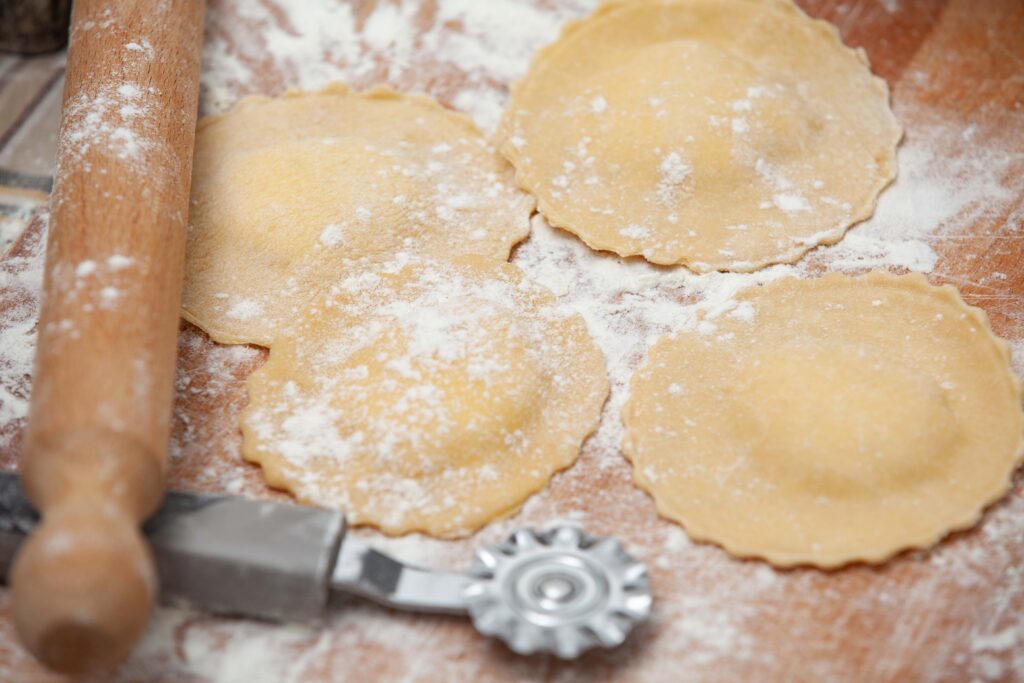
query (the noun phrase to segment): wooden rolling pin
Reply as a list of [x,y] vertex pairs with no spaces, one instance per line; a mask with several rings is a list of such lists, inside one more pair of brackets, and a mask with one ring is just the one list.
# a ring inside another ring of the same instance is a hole
[[27,494],[43,516],[42,526],[23,546],[12,569],[13,615],[23,644],[45,665],[65,673],[108,669],[125,659],[147,623],[156,590],[155,569],[138,526],[160,503],[171,419],[177,334],[197,101],[204,0],[75,0],[55,180],[51,201],[48,247],[29,424],[21,469]]

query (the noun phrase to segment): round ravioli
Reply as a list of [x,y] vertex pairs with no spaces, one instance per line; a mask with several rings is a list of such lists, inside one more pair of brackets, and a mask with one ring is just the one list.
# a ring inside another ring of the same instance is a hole
[[322,286],[375,258],[401,251],[430,255],[474,254],[506,260],[513,245],[528,235],[533,199],[515,187],[511,169],[467,118],[424,97],[401,95],[383,86],[362,94],[337,84],[317,93],[290,92],[276,99],[247,97],[226,115],[203,118],[197,130],[183,307],[185,317],[221,342],[267,344]]
[[559,311],[549,290],[524,281],[515,267],[480,257],[462,257],[453,261],[398,261],[348,277],[316,299],[289,332],[273,341],[268,362],[249,378],[250,403],[242,419],[244,457],[262,465],[267,483],[293,492],[301,501],[343,509],[354,523],[372,525],[394,535],[417,530],[445,538],[469,533],[491,520],[512,513],[556,472],[573,463],[586,436],[596,428],[608,390],[603,358],[580,317]]
[[539,209],[550,223],[579,235],[590,247],[626,256],[640,255],[657,264],[683,264],[697,271],[726,270],[748,272],[772,263],[793,262],[815,245],[838,242],[848,226],[871,215],[878,193],[895,177],[895,150],[902,132],[890,108],[887,83],[871,74],[864,51],[845,48],[831,24],[810,19],[787,0],[620,0],[609,2],[588,18],[569,26],[558,41],[537,54],[527,75],[513,87],[511,103],[498,131],[501,150],[516,168],[518,183],[537,197]]
[[660,513],[683,524],[693,538],[719,543],[736,556],[759,556],[781,566],[804,564],[833,567],[854,561],[881,562],[902,549],[929,547],[948,532],[973,526],[986,506],[1005,494],[1022,455],[1021,385],[1012,372],[1008,346],[993,335],[983,310],[967,306],[951,286],[933,287],[920,275],[897,276],[876,272],[856,278],[833,274],[814,280],[786,279],[742,293],[732,313],[658,341],[631,383],[631,397],[622,411],[626,434],[623,444],[638,485],[653,495]]

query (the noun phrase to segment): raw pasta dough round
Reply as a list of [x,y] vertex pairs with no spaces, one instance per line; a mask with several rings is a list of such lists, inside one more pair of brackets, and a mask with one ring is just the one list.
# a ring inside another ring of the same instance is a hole
[[268,344],[283,322],[289,322],[319,288],[369,258],[398,251],[440,255],[477,254],[506,260],[512,246],[528,234],[533,199],[515,187],[510,166],[492,149],[466,116],[446,109],[426,97],[401,95],[383,86],[361,94],[338,84],[316,93],[289,92],[278,98],[248,97],[225,115],[203,118],[197,130],[183,314],[219,342]]
[[354,523],[373,525],[392,535],[416,531],[447,537],[466,534],[497,517],[512,513],[556,472],[573,463],[585,437],[595,429],[608,391],[602,354],[589,337],[583,318],[558,312],[551,292],[523,280],[515,267],[476,256],[449,261],[400,263],[346,278],[300,316],[292,333],[273,341],[268,362],[249,378],[250,403],[242,419],[244,457],[262,465],[267,483],[292,491],[300,500],[345,510]]
[[1008,346],[993,335],[983,310],[967,306],[952,287],[932,287],[922,275],[895,276],[877,272],[856,278],[833,274],[814,280],[784,279],[740,295],[738,308],[708,325],[659,340],[631,384],[631,397],[622,412],[627,434],[622,447],[633,463],[636,482],[653,496],[661,514],[682,523],[693,538],[719,543],[736,556],[758,556],[782,566],[806,563],[829,568],[853,561],[881,562],[902,549],[928,547],[950,531],[973,526],[984,508],[1004,494],[1022,454],[1021,385],[1011,370]]
[[831,24],[811,20],[787,0],[617,0],[604,5],[590,17],[568,27],[557,42],[537,54],[526,77],[513,87],[511,102],[497,134],[503,152],[516,168],[518,183],[537,197],[540,211],[550,223],[579,235],[589,246],[624,256],[640,255],[657,264],[684,264],[700,272],[713,270],[752,271],[772,263],[795,261],[814,245],[836,243],[850,225],[871,215],[877,195],[895,176],[895,149],[902,131],[889,107],[887,83],[871,74],[864,51],[845,48]]

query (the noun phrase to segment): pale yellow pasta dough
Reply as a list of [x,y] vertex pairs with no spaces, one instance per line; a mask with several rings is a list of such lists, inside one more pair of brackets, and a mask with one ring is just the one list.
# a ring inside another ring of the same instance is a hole
[[337,84],[319,92],[290,92],[278,98],[247,97],[226,115],[203,118],[197,130],[183,308],[185,317],[221,342],[266,344],[325,283],[371,259],[401,251],[440,255],[476,254],[506,260],[513,245],[528,234],[533,199],[515,187],[510,167],[487,143],[469,119],[424,97],[401,95],[383,86],[362,94]]
[[242,418],[244,458],[261,464],[268,484],[292,491],[301,501],[343,509],[354,523],[373,525],[393,535],[417,530],[445,538],[469,533],[492,519],[512,513],[553,475],[574,461],[585,437],[595,429],[608,391],[603,358],[579,316],[561,313],[549,291],[523,280],[515,266],[480,257],[462,257],[453,261],[398,261],[340,280],[297,317],[292,330],[272,342],[269,361],[249,378],[249,405]]
[[1021,385],[1011,370],[1008,346],[993,335],[983,310],[967,306],[951,286],[932,287],[922,275],[898,276],[877,272],[855,278],[833,274],[809,281],[789,278],[743,292],[733,312],[658,341],[631,383],[631,397],[622,410],[626,431],[623,447],[634,466],[635,482],[653,496],[661,514],[680,522],[693,538],[716,542],[738,557],[757,556],[781,566],[804,564],[832,567],[855,561],[880,562],[902,549],[927,547],[951,531],[973,526],[986,506],[1005,494],[1022,455]]
[[895,149],[902,131],[889,106],[887,83],[871,74],[864,51],[845,48],[832,25],[810,19],[787,0],[614,0],[565,30],[559,40],[536,55],[527,75],[513,87],[511,103],[497,132],[502,151],[516,168],[518,183],[537,197],[539,209],[552,225],[574,232],[592,247],[625,256],[640,255],[657,264],[684,264],[697,271],[724,270],[748,272],[772,263],[795,261],[812,246],[837,242],[848,227],[872,214],[877,195],[896,175]]

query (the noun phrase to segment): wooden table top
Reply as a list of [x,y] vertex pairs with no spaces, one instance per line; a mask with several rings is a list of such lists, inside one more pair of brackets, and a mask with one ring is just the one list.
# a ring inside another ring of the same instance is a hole
[[[201,681],[483,681],[1024,681],[1024,476],[974,530],[956,534],[931,551],[906,553],[879,567],[855,566],[832,572],[804,569],[776,571],[763,562],[734,560],[716,546],[691,543],[677,526],[658,517],[650,500],[632,485],[628,463],[590,442],[575,467],[559,475],[517,515],[464,540],[385,539],[367,530],[358,533],[409,559],[452,569],[467,564],[476,545],[497,540],[517,526],[571,518],[596,533],[617,535],[649,565],[656,598],[655,617],[617,651],[593,653],[574,663],[514,656],[501,645],[479,638],[467,622],[453,618],[401,615],[353,600],[341,603],[322,628],[217,618],[182,610],[162,609],[119,680],[170,683]],[[935,283],[951,283],[989,313],[996,332],[1014,344],[1018,373],[1024,362],[1024,15],[1024,3],[1014,0],[799,0],[808,13],[837,24],[847,44],[865,47],[874,71],[890,82],[895,110],[905,127],[900,179],[889,194],[913,182],[915,189],[882,202],[878,211],[937,256],[928,276]],[[185,323],[180,334],[179,383],[168,480],[172,487],[287,499],[263,486],[258,468],[240,461],[237,416],[245,400],[244,380],[266,355],[259,348],[218,346]],[[260,51],[266,18],[296,37],[316,28],[297,24],[272,0],[244,7],[239,0],[210,0],[207,36],[222,64],[232,57],[246,75],[228,93],[280,92],[299,78],[290,65]],[[460,83],[488,77],[496,93],[508,83],[436,59],[389,64],[383,47],[352,79],[357,87],[388,80],[401,89],[425,90],[458,109]],[[0,335],[30,328],[38,291],[31,284],[41,260],[45,221],[36,219],[0,266]],[[14,640],[7,591],[0,588],[0,681],[60,681],[31,661]],[[367,32],[370,17],[414,7],[421,30],[454,37],[470,29],[455,22],[435,27],[439,2],[351,1],[358,31]],[[0,403],[0,468],[14,468],[19,458],[23,416]],[[543,12],[581,13],[586,1],[521,0]],[[837,267],[826,248],[808,256],[810,270]],[[207,112],[229,103],[208,82],[203,98]],[[10,382],[13,348],[0,347],[0,378]],[[324,51],[318,58],[340,64],[368,54]],[[5,389],[24,398],[31,383],[26,375]],[[851,230],[865,245],[872,237],[874,221]],[[515,0],[493,0],[506,11]]]

